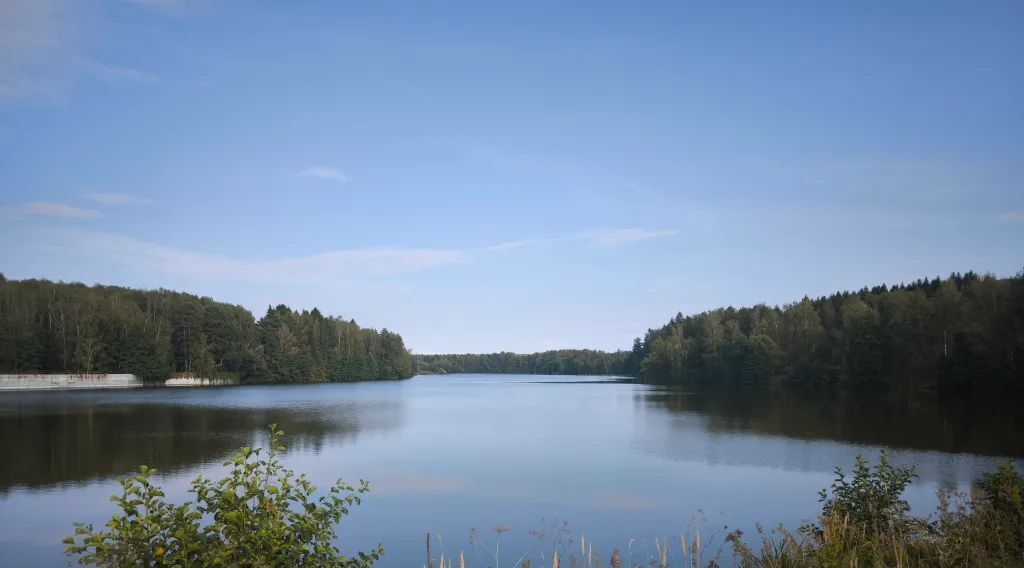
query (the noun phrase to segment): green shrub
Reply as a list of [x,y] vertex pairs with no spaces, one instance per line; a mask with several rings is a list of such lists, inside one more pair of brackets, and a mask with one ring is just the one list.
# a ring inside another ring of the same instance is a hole
[[959,510],[954,518],[960,522],[944,524],[951,530],[939,532],[944,538],[943,547],[946,557],[963,559],[962,565],[997,566],[1024,566],[1024,501],[1022,495],[1024,480],[1011,463],[1006,462],[995,472],[982,476],[975,485],[974,497],[968,511]]
[[975,485],[972,499],[957,491],[939,491],[940,505],[937,515],[927,518],[911,517],[901,494],[914,477],[913,470],[892,467],[884,453],[873,469],[859,456],[850,480],[837,468],[831,491],[822,490],[823,511],[816,524],[806,525],[795,534],[780,526],[769,534],[759,529],[761,545],[759,550],[752,549],[742,540],[742,532],[736,531],[729,536],[737,565],[744,567],[805,567],[812,568],[853,567],[1024,567],[1024,479],[1009,462],[996,472],[982,476]]
[[271,426],[269,450],[244,447],[223,464],[232,468],[225,478],[215,481],[200,477],[193,481],[190,491],[195,494],[195,501],[177,505],[166,502],[164,492],[150,480],[156,470],[141,466],[139,475],[122,481],[122,493],[111,498],[121,510],[106,523],[106,530],[97,530],[91,525],[77,523],[74,536],[65,539],[66,554],[77,556],[80,564],[101,566],[204,567],[210,566],[237,567],[322,566],[361,568],[370,567],[384,552],[380,545],[368,553],[359,552],[354,558],[345,558],[334,545],[336,526],[369,488],[365,480],[355,489],[339,479],[326,496],[315,497],[316,489],[305,477],[283,467],[279,460],[282,432]]
[[887,453],[883,449],[878,464],[872,468],[862,456],[857,456],[852,473],[852,478],[848,479],[840,467],[835,468],[836,479],[831,486],[831,496],[828,490],[821,490],[819,496],[823,506],[822,517],[836,515],[872,534],[887,533],[905,530],[909,505],[901,496],[916,476],[914,468],[899,468],[890,464]]
[[983,475],[977,483],[978,488],[982,494],[981,499],[996,512],[1020,519],[1024,519],[1024,493],[1022,489],[1024,485],[1024,480],[1010,462],[1006,462],[994,473]]

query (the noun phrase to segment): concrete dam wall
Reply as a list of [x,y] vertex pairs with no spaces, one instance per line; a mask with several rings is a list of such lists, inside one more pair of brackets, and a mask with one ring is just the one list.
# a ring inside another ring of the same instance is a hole
[[153,387],[199,387],[239,385],[238,378],[210,378],[194,376],[188,373],[177,373],[163,382],[145,383],[133,374],[76,373],[0,373],[0,391],[102,389],[111,389]]
[[134,375],[128,374],[78,373],[80,374],[0,374],[0,391],[29,390],[62,390],[85,389],[138,388],[146,385]]
[[219,378],[208,378],[189,376],[176,376],[167,380],[164,385],[168,387],[185,387],[208,386],[226,386],[239,384],[237,379]]

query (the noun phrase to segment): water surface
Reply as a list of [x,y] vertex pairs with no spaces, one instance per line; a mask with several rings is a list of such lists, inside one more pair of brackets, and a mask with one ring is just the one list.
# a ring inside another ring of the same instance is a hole
[[[383,541],[387,552],[382,566],[422,566],[425,532],[440,534],[445,551],[486,560],[502,526],[502,560],[506,566],[536,543],[546,551],[559,536],[566,545],[583,531],[603,555],[633,540],[634,559],[651,552],[652,537],[677,535],[692,525],[700,526],[704,542],[714,547],[735,527],[751,532],[755,523],[797,525],[812,518],[818,510],[816,491],[830,484],[834,465],[849,467],[857,453],[875,457],[882,446],[892,447],[897,462],[916,465],[921,476],[909,493],[912,506],[925,512],[935,505],[934,491],[942,486],[963,486],[1004,459],[1024,457],[1024,420],[1009,401],[930,396],[911,401],[880,396],[785,392],[750,387],[710,392],[662,388],[607,378],[478,375],[424,376],[400,382],[119,391],[0,393],[0,555],[9,566],[67,566],[60,542],[76,520],[100,524],[114,512],[108,498],[118,490],[116,480],[142,463],[156,466],[172,500],[184,498],[189,481],[199,473],[218,475],[223,458],[238,446],[264,442],[266,424],[278,423],[287,434],[287,464],[306,473],[323,488],[340,475],[350,481],[370,479],[373,493],[341,524],[342,550],[364,549]],[[474,528],[478,544],[468,542]]]

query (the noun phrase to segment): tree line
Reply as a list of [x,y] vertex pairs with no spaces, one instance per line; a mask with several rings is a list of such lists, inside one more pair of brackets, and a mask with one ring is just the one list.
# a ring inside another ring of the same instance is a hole
[[813,300],[808,298],[780,307],[760,305],[738,309],[730,307],[689,316],[677,315],[662,328],[649,330],[643,338],[636,339],[624,365],[624,372],[655,382],[684,383],[762,383],[777,381],[818,384],[863,385],[877,384],[913,388],[944,386],[978,387],[999,386],[1024,386],[1024,272],[1005,279],[971,272],[892,286],[883,285],[854,292],[841,292]]
[[351,320],[324,315],[317,309],[297,311],[283,305],[272,307],[257,321],[247,309],[195,295],[165,290],[147,290],[35,280],[6,280],[0,274],[0,372],[132,373],[147,381],[163,381],[176,372],[202,377],[236,377],[244,382],[308,382],[395,379],[413,376],[413,363],[400,335],[386,330],[364,329]]
[[913,388],[943,386],[1024,386],[1024,271],[1008,279],[969,272],[893,286],[884,285],[776,306],[730,307],[688,316],[678,314],[666,325],[635,340],[632,351],[558,350],[529,354],[514,353],[410,355],[398,333],[361,328],[353,321],[322,314],[318,309],[298,312],[283,305],[272,307],[258,321],[244,308],[185,293],[33,280],[9,281],[0,276],[0,371],[41,372],[132,373],[147,381],[160,381],[177,372],[206,377],[230,375],[246,382],[306,382],[404,378],[416,373],[498,373],[637,376],[651,382],[684,383],[783,383],[856,385],[883,384]]
[[502,374],[592,375],[618,375],[623,373],[628,352],[620,351],[612,353],[594,350],[557,350],[528,354],[519,354],[508,352],[484,354],[457,354],[413,355],[417,374],[477,373]]

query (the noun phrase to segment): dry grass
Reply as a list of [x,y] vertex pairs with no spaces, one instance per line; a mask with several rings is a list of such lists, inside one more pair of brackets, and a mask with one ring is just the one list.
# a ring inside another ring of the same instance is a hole
[[[552,533],[533,531],[529,533],[538,540],[511,563],[504,563],[500,555],[501,548],[500,536],[509,530],[505,525],[500,532],[494,529],[496,540],[489,545],[485,545],[482,538],[473,531],[468,542],[473,546],[478,566],[488,568],[506,566],[510,568],[662,568],[679,567],[694,568],[719,565],[723,552],[727,552],[721,546],[714,558],[706,559],[699,529],[694,528],[687,534],[680,534],[677,539],[678,547],[674,550],[668,537],[647,540],[630,539],[623,549],[615,548],[605,557],[595,550],[593,541],[582,534],[576,539],[565,538],[567,529],[564,525]],[[428,534],[427,562],[424,568],[455,568],[455,563],[442,552],[436,561],[431,555],[430,544],[433,538]],[[466,556],[464,550],[458,553],[458,568],[466,568]],[[537,544],[547,543],[552,547],[547,551]]]
[[[607,557],[595,552],[594,543],[583,534],[576,540],[569,539],[566,525],[550,533],[531,532],[538,541],[512,563],[506,563],[508,568],[693,568],[726,564],[749,568],[914,568],[1024,567],[1024,478],[1008,463],[998,471],[978,480],[972,493],[940,492],[938,511],[922,519],[898,510],[885,522],[856,522],[835,503],[816,522],[792,531],[780,526],[769,532],[758,526],[755,549],[739,530],[725,536],[725,546],[713,544],[715,534],[704,545],[698,527],[678,536],[678,547],[670,546],[667,537],[649,541],[630,539],[624,549],[615,548]],[[488,546],[483,555],[476,551],[481,567],[501,568],[500,537],[509,528],[501,527],[492,551]],[[443,553],[439,568],[455,568],[451,559],[445,559]],[[465,555],[459,551],[458,568],[466,568]],[[428,549],[427,568],[437,568]],[[480,549],[480,537],[471,537],[470,543]],[[706,548],[716,551],[713,557],[706,557]]]

